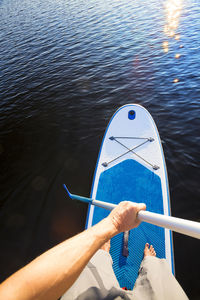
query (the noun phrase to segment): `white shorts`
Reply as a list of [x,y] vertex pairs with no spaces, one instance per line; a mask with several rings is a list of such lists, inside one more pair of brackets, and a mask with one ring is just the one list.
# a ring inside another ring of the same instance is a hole
[[148,256],[143,259],[135,285],[132,291],[126,291],[120,288],[112,267],[113,262],[109,252],[99,249],[89,262],[71,288],[62,296],[61,300],[95,300],[99,299],[112,300],[118,300],[122,299],[133,300],[184,300],[188,299],[188,298],[171,272],[165,259],[159,259],[155,257]]

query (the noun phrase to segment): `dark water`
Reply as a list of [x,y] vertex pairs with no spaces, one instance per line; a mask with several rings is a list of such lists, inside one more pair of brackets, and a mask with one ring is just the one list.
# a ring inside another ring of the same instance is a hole
[[[0,276],[2,280],[43,251],[83,229],[85,222],[87,206],[81,203],[74,203],[65,197],[62,183],[66,182],[74,193],[88,196],[98,153],[104,131],[109,119],[117,108],[126,103],[139,103],[148,109],[156,121],[163,143],[169,175],[172,215],[198,221],[200,220],[200,179],[199,159],[200,139],[199,135],[200,121],[200,17],[199,0],[152,0],[134,1],[122,0],[116,1],[106,0],[69,1],[59,0],[32,1],[26,0],[0,0],[0,9],[1,81],[0,121],[1,127],[0,153],[1,163],[0,261],[1,270]],[[200,299],[199,274],[200,263],[199,254],[200,244],[197,240],[174,233],[175,262],[177,278],[191,299]]]

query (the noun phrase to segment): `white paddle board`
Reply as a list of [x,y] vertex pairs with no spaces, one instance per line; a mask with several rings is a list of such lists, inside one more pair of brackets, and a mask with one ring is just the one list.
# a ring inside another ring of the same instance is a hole
[[[116,204],[125,200],[146,203],[147,209],[149,211],[161,214],[170,215],[170,203],[167,173],[163,151],[158,131],[156,126],[149,112],[140,105],[132,104],[121,107],[112,117],[105,133],[100,151],[95,173],[91,195],[91,198]],[[111,240],[111,255],[113,259],[113,268],[121,287],[125,287],[129,289],[133,288],[143,256],[144,247],[147,242],[153,245],[159,258],[165,258],[174,274],[174,266],[172,236],[170,231],[166,229],[142,222],[139,227],[132,230],[128,233],[118,235]],[[108,210],[90,205],[88,212],[86,227],[90,227],[98,222],[109,214]]]

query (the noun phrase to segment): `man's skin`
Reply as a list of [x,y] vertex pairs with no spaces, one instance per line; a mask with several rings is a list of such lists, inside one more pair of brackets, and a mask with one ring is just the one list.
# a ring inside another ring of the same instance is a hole
[[13,300],[31,300],[35,299],[40,300],[56,300],[64,294],[68,290],[78,277],[91,258],[102,245],[118,233],[126,231],[138,226],[140,222],[137,218],[137,213],[141,210],[147,209],[144,203],[138,204],[126,201],[119,204],[108,216],[96,225],[69,239],[51,249],[40,256],[11,276],[0,285],[0,299]]

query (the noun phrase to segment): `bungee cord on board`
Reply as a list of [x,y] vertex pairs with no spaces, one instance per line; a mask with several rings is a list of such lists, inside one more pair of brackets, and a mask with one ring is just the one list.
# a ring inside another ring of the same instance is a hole
[[[148,142],[153,142],[154,140],[154,139],[150,137],[150,138],[132,137],[116,137],[112,136],[109,138],[111,141],[115,141],[122,146],[128,150],[128,151],[111,160],[112,161],[102,163],[103,166],[106,167],[111,163],[127,154],[131,152],[132,153],[141,159],[153,168],[154,170],[158,170],[160,167],[156,165],[151,164],[151,163],[142,157],[133,150],[135,150]],[[132,139],[145,140],[142,143],[130,149],[125,145],[118,140],[119,139]]]

